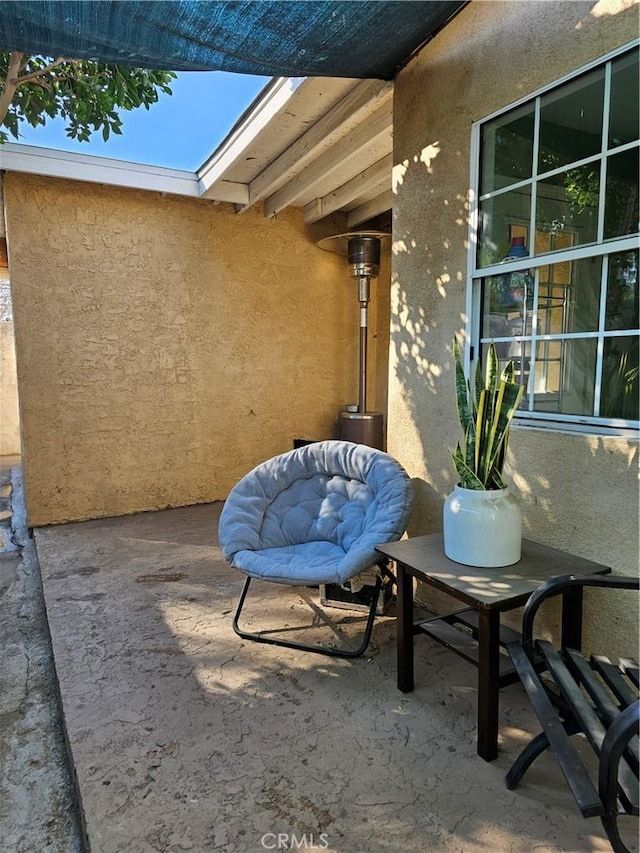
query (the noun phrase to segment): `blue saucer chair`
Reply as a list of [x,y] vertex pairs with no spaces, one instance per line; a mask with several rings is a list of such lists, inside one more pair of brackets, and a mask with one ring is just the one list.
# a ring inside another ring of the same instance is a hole
[[[250,640],[341,657],[358,657],[369,644],[381,586],[394,580],[382,556],[375,549],[376,545],[397,540],[404,534],[410,517],[413,494],[410,479],[400,464],[388,454],[367,446],[344,441],[331,440],[309,444],[269,459],[252,470],[233,488],[226,501],[219,521],[219,542],[225,559],[247,576],[233,620],[233,628],[239,636]],[[341,585],[374,567],[376,578],[363,641],[356,650],[314,646],[267,636],[267,632],[251,633],[242,630],[238,623],[251,581],[255,579],[294,586]]]

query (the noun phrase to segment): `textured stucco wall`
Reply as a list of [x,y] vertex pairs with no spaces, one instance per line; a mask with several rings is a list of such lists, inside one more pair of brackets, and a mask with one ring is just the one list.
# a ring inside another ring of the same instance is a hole
[[[346,228],[341,217],[307,230],[297,209],[267,221],[257,208],[239,216],[228,206],[95,185],[11,173],[4,177],[24,452],[24,469],[29,522],[31,526],[223,499],[242,474],[259,461],[291,448],[293,438],[326,438],[334,435],[334,423],[345,403],[357,397],[358,302],[345,259],[316,248],[315,240]],[[375,283],[383,295],[373,334],[388,335],[388,280]],[[388,352],[384,348],[372,365],[372,404],[380,372],[386,377]]]
[[[389,393],[389,447],[416,480],[418,503],[410,531],[415,535],[441,529],[441,504],[456,482],[448,451],[458,433],[453,387],[451,338],[464,329],[467,279],[468,206],[471,123],[627,42],[638,35],[638,5],[608,0],[597,2],[472,2],[396,78],[394,102],[394,181],[395,185],[392,308],[392,346]],[[510,475],[523,507],[525,536],[613,566],[616,572],[638,574],[638,446],[622,439],[558,434],[532,429],[512,431]],[[633,603],[626,610],[600,609],[593,603],[598,594],[589,592],[590,637],[603,636],[614,650],[618,639],[637,626],[637,605]],[[629,652],[627,639],[621,645]]]
[[20,432],[18,406],[17,381],[14,339],[14,328],[11,304],[9,276],[7,269],[0,269],[0,456],[15,455],[20,455]]

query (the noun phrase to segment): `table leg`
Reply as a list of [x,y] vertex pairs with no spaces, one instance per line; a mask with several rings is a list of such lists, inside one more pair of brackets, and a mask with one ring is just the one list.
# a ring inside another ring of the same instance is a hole
[[478,665],[477,749],[478,754],[486,761],[493,761],[497,756],[499,689],[499,657],[500,615],[499,611],[487,610],[483,608],[479,610],[478,651],[479,656]]
[[563,592],[562,597],[561,638],[561,644],[563,648],[572,648],[580,652],[582,637],[583,601],[583,590],[580,586]]
[[396,626],[397,636],[397,687],[403,692],[411,692],[414,688],[413,612],[413,590],[412,577],[406,572],[403,563],[397,563],[397,600],[396,604],[397,612]]

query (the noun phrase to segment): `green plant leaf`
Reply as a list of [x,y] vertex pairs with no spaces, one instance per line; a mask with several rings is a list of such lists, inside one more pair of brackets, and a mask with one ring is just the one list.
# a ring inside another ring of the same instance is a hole
[[456,364],[456,396],[460,421],[464,431],[464,442],[461,447],[459,442],[452,458],[463,488],[482,489],[502,489],[506,487],[502,476],[510,425],[525,389],[515,382],[515,368],[510,360],[499,376],[498,372],[499,364],[494,344],[490,344],[487,350],[487,363],[484,373],[480,365],[476,365],[474,391],[464,376],[461,351],[458,341],[454,338],[453,348]]
[[520,401],[524,390],[522,386],[511,383],[501,382],[499,388],[491,430],[487,443],[487,452],[489,456],[487,472],[488,478],[496,467],[500,451],[508,437],[510,423]]
[[475,408],[476,413],[479,401],[479,397],[482,390],[484,386],[483,377],[482,364],[479,358],[476,363],[474,380]]
[[460,346],[456,337],[453,338],[453,349],[455,364],[455,377],[457,408],[459,420],[463,430],[466,434],[471,416],[469,402],[469,392],[468,383],[465,377]]
[[496,390],[498,379],[498,361],[495,346],[492,342],[490,344],[487,351],[487,361],[486,370],[485,387],[490,390]]
[[475,424],[475,429],[476,439],[474,443],[473,466],[474,472],[483,483],[484,481],[483,471],[485,459],[483,449],[485,445],[486,421],[486,415],[488,400],[488,393],[486,389],[482,389],[479,398]]
[[460,483],[463,488],[478,490],[484,490],[485,486],[475,473],[466,463],[464,459],[464,454],[458,444],[456,451],[452,456],[456,470],[460,479]]

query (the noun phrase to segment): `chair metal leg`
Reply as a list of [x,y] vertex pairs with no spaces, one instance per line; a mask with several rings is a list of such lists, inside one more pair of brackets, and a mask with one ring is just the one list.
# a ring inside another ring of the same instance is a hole
[[[265,632],[252,633],[242,630],[239,626],[239,620],[252,578],[247,576],[244,584],[232,622],[234,632],[243,639],[326,655],[331,657],[354,658],[362,655],[366,650],[370,642],[377,606],[380,591],[382,587],[382,577],[378,576],[372,595],[372,600],[362,641],[358,649],[335,649],[327,647],[312,645],[265,636]],[[394,578],[384,566],[381,570],[389,577]]]

